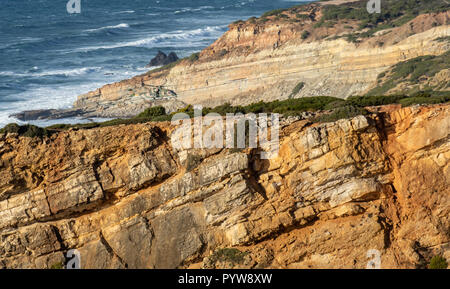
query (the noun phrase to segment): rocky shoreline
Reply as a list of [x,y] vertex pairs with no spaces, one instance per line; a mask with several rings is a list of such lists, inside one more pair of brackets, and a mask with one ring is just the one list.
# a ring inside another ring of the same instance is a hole
[[[187,106],[187,104],[177,99],[175,92],[159,87],[146,87],[141,89],[135,88],[126,92],[129,95],[115,101],[111,100],[95,102],[96,103],[84,103],[82,99],[79,99],[73,108],[65,109],[47,109],[24,111],[10,116],[22,121],[47,120],[54,120],[66,118],[130,118],[135,116],[142,112],[146,109],[155,106],[162,106],[166,109],[167,113],[170,113]],[[138,90],[141,94],[138,96],[135,95]]]
[[[310,4],[286,10],[283,18],[272,16],[233,23],[222,37],[199,53],[174,62],[175,56],[160,55],[154,62],[169,64],[139,76],[104,86],[96,90],[79,96],[72,109],[28,111],[12,115],[19,120],[56,119],[69,116],[76,117],[125,118],[135,116],[151,106],[162,105],[169,113],[191,104],[201,104],[210,108],[227,103],[234,105],[245,105],[261,101],[265,102],[284,99],[326,95],[344,98],[354,95],[364,95],[381,84],[379,75],[387,75],[399,63],[426,55],[441,55],[450,49],[450,42],[441,40],[450,37],[450,11],[420,15],[400,26],[376,33],[370,37],[360,39],[356,42],[345,40],[343,36],[353,33],[364,33],[368,30],[357,31],[358,22],[351,20],[336,21],[332,27],[321,27],[321,18],[327,2]],[[449,87],[440,85],[450,76],[447,68],[431,77],[424,76],[418,84],[409,84],[405,81],[386,92],[392,94],[410,90],[418,91],[431,88],[448,91]],[[306,38],[301,37],[304,31],[310,31]],[[294,21],[282,20],[289,17],[298,19]]]

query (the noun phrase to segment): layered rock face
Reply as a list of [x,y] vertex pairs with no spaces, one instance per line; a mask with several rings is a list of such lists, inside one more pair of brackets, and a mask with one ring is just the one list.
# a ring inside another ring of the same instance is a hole
[[[423,267],[432,256],[439,254],[449,259],[450,160],[450,105],[405,107],[384,107],[376,114],[321,124],[303,120],[285,122],[280,134],[280,150],[278,156],[269,160],[261,160],[257,150],[201,149],[175,151],[170,141],[175,128],[167,123],[153,123],[64,132],[43,139],[18,137],[12,134],[0,136],[0,268],[47,268],[65,261],[65,253],[72,248],[80,252],[82,268],[213,268],[233,267],[254,268],[366,268],[368,250],[378,250],[381,254],[381,268],[408,268]],[[236,248],[242,252],[242,258],[228,261],[213,258],[223,248]]]
[[[425,55],[439,55],[449,50],[450,42],[437,40],[450,36],[449,12],[421,15],[400,27],[380,31],[374,36],[359,43],[352,43],[340,37],[353,32],[348,26],[357,27],[358,23],[350,20],[344,23],[338,23],[332,28],[313,28],[322,15],[319,6],[313,4],[307,12],[309,19],[301,23],[278,22],[270,21],[264,24],[247,22],[230,25],[230,29],[212,45],[201,52],[198,61],[183,60],[173,68],[152,72],[131,79],[105,86],[97,90],[80,96],[75,104],[75,108],[90,111],[92,115],[105,116],[129,116],[124,103],[132,103],[132,111],[143,111],[148,105],[142,97],[140,91],[147,87],[161,87],[174,92],[181,103],[190,104],[202,104],[211,107],[225,103],[244,105],[262,100],[267,101],[292,97],[301,97],[327,95],[345,98],[352,95],[362,95],[377,85],[377,76],[399,62]],[[300,83],[304,84],[300,91],[292,96],[293,88]],[[310,30],[312,34],[304,40],[301,34]]]

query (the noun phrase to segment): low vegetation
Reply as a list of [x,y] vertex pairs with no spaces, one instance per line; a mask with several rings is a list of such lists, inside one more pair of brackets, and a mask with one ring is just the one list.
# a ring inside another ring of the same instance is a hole
[[439,37],[435,39],[436,41],[441,42],[450,42],[450,36],[446,36],[444,37]]
[[[278,113],[285,116],[300,116],[305,112],[326,111],[330,112],[314,119],[319,122],[329,122],[351,117],[368,114],[364,107],[392,104],[400,104],[403,106],[408,106],[416,104],[436,104],[450,102],[450,92],[422,91],[411,95],[388,95],[374,96],[370,95],[362,96],[353,96],[345,100],[333,97],[325,96],[299,98],[295,99],[279,100],[268,102],[261,101],[256,103],[245,106],[233,106],[229,104],[222,105],[212,108],[204,108],[202,111],[203,115],[210,113],[217,113],[224,116],[228,113],[235,114],[240,113],[244,114],[253,113]],[[0,130],[0,133],[16,133],[21,136],[32,137],[41,137],[48,136],[56,132],[71,129],[89,129],[103,127],[153,122],[170,121],[175,113],[185,113],[190,117],[194,117],[194,108],[190,105],[173,113],[166,113],[165,107],[157,106],[149,108],[135,117],[127,119],[116,119],[104,122],[95,122],[83,124],[58,124],[43,128],[31,125],[20,126],[16,124],[9,124]]]
[[357,107],[349,105],[339,107],[334,110],[330,113],[321,115],[315,118],[314,120],[318,122],[333,122],[342,119],[350,118],[355,117],[359,115],[366,115],[370,113],[365,109],[361,107]]
[[306,31],[303,31],[301,35],[301,39],[303,39],[303,40],[308,38],[310,36],[310,32],[305,30]]
[[223,115],[227,113],[266,113],[277,113],[291,115],[300,114],[307,111],[315,111],[329,109],[329,105],[332,103],[344,101],[338,98],[323,96],[318,97],[310,97],[294,99],[290,99],[281,101],[265,102],[261,101],[247,106],[232,106],[227,104],[213,108],[204,109],[204,113],[214,112]]
[[154,118],[166,115],[166,111],[164,107],[160,106],[155,106],[147,109],[143,112],[138,115],[137,118]]
[[379,86],[371,90],[368,94],[371,95],[382,95],[387,93],[391,89],[395,87],[400,83],[408,83],[411,85],[418,84],[422,78],[429,78],[434,76],[439,72],[450,67],[450,50],[445,53],[437,56],[432,55],[419,57],[396,64],[388,73],[384,72],[377,77],[381,83]]
[[273,16],[277,16],[288,10],[289,9],[274,9],[276,10],[272,10],[264,13],[261,17],[263,18]]
[[63,262],[59,262],[52,264],[50,267],[50,269],[64,269],[64,265]]
[[99,123],[95,122],[83,124],[67,124],[53,125],[46,128],[48,131],[73,129],[88,129],[100,127],[104,127],[120,125],[125,124],[136,124],[149,122],[156,121],[168,121],[171,119],[171,115],[167,114],[164,107],[159,106],[155,106],[147,109],[143,112],[136,116],[132,118],[126,119],[115,119],[108,121]]
[[450,4],[441,0],[383,0],[382,13],[375,13],[371,14],[367,12],[366,1],[361,1],[353,3],[349,3],[344,5],[326,5],[323,10],[323,16],[314,26],[314,28],[325,27],[331,27],[335,25],[336,21],[357,20],[359,23],[358,30],[367,29],[367,31],[361,32],[357,32],[343,36],[350,42],[358,42],[358,38],[363,38],[372,37],[375,33],[379,31],[401,26],[413,19],[421,14],[448,11],[450,8]]
[[194,53],[190,55],[187,59],[191,62],[197,62],[195,61],[199,60],[200,53]]
[[440,0],[384,0],[382,4],[383,5],[382,12],[369,14],[366,7],[367,3],[366,1],[361,1],[344,5],[326,5],[323,12],[323,20],[325,21],[353,19],[354,20],[359,20],[361,24],[360,28],[373,28],[380,24],[394,26],[400,26],[420,14],[438,12],[443,12],[449,10],[450,5],[444,1]]
[[434,256],[431,260],[428,266],[429,269],[446,269],[448,268],[448,264],[446,260],[446,259],[441,256]]
[[246,252],[241,252],[240,250],[233,248],[222,248],[224,249],[219,249],[215,251],[214,252],[209,258],[209,261],[214,264],[218,262],[225,262],[234,265],[240,264],[244,262],[244,259],[247,254]]
[[47,129],[39,127],[32,125],[25,125],[21,126],[17,124],[13,123],[6,125],[4,128],[0,129],[0,133],[15,133],[21,136],[30,137],[39,137],[41,138],[45,136],[49,135],[49,131]]
[[295,5],[290,8],[281,9],[277,9],[266,12],[262,14],[260,18],[255,18],[249,19],[252,23],[261,22],[263,23],[267,21],[271,18],[275,20],[287,20],[296,22],[299,21],[310,19],[309,15],[303,14],[300,13],[305,11],[304,10],[303,8],[309,3],[303,3],[301,4]]

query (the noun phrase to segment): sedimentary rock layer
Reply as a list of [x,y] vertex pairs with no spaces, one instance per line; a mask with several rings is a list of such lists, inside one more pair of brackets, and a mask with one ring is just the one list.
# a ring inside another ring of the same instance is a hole
[[[449,12],[421,15],[400,27],[380,31],[374,36],[359,43],[351,43],[343,38],[333,39],[354,32],[344,28],[350,25],[358,26],[351,21],[337,24],[332,28],[313,28],[321,13],[319,8],[312,6],[310,13],[312,19],[300,24],[270,21],[265,24],[254,24],[247,22],[230,25],[230,29],[212,45],[201,52],[197,61],[185,60],[170,69],[153,72],[127,80],[104,86],[98,90],[79,96],[74,108],[87,110],[101,116],[129,116],[128,103],[134,113],[144,110],[149,104],[144,95],[147,89],[158,87],[175,93],[178,107],[183,104],[202,104],[208,106],[214,106],[228,102],[234,104],[248,104],[262,100],[267,101],[292,97],[301,97],[327,95],[345,98],[352,95],[361,95],[377,85],[377,76],[399,62],[425,55],[440,55],[450,49],[450,42],[437,40],[450,36]],[[300,83],[304,83],[302,89],[292,95],[293,88]],[[305,31],[312,31],[308,39],[302,39],[301,35]]]
[[[303,120],[285,122],[280,135],[280,150],[277,158],[261,160],[256,150],[173,150],[170,140],[175,128],[166,123],[154,123],[62,132],[41,139],[21,137],[13,134],[0,135],[0,268],[46,268],[65,262],[65,253],[70,249],[76,249],[81,253],[81,268],[215,268],[232,267],[257,268],[364,268],[367,263],[367,251],[374,249],[381,251],[382,268],[408,268],[423,267],[432,255],[439,254],[449,258],[450,160],[450,104],[401,108],[393,106],[381,108],[377,114],[321,124]],[[218,249],[231,247],[247,253],[240,262],[221,262],[211,257]]]

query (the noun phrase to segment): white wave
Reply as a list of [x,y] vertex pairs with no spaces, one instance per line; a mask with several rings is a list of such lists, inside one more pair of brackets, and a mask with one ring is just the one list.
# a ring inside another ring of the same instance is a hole
[[187,41],[195,40],[196,37],[209,38],[215,39],[220,33],[224,32],[225,26],[215,26],[211,27],[209,26],[205,28],[186,31],[179,30],[168,33],[164,33],[142,39],[133,41],[116,43],[115,44],[99,46],[83,47],[74,50],[80,52],[91,51],[101,49],[112,49],[126,47],[147,47],[157,43],[161,45],[175,45],[178,41],[182,40]]
[[182,10],[177,10],[173,13],[176,14],[177,14],[189,12],[195,12],[203,10],[211,9],[215,9],[214,8],[213,6],[201,6],[197,8],[193,8],[187,7],[180,9]]
[[[50,70],[41,72],[37,72],[19,73],[11,71],[6,71],[0,72],[0,76],[4,76],[25,77],[32,77],[55,76],[59,76],[57,75],[66,76],[73,76],[82,75],[93,72],[99,71],[103,68],[99,67],[84,67],[86,68],[81,68],[62,70]],[[30,70],[34,71],[38,69],[37,67],[34,67]]]
[[[78,95],[92,91],[108,83],[112,83],[135,76],[147,70],[145,67],[135,67],[131,66],[116,69],[118,70],[101,70],[101,73],[95,74],[90,78],[92,80],[88,83],[73,83],[62,86],[50,86],[34,85],[25,91],[14,96],[19,101],[9,102],[5,105],[1,104],[0,115],[0,128],[7,124],[12,122],[23,123],[8,116],[12,114],[27,110],[46,109],[58,109],[71,108]],[[53,73],[80,73],[93,69],[93,67],[69,70],[55,70],[49,72]],[[31,124],[44,126],[54,124],[47,121],[32,121]],[[81,120],[75,119],[67,119],[67,123],[77,123]],[[65,120],[56,120],[55,123],[65,122]]]
[[[70,108],[78,95],[82,94],[100,87],[106,83],[103,81],[93,83],[77,85],[68,85],[61,87],[39,86],[34,87],[27,91],[17,95],[17,98],[24,100],[8,103],[8,107],[4,110],[0,111],[0,128],[7,124],[13,122],[22,124],[24,123],[8,116],[12,114],[27,110],[48,109],[59,109]],[[38,122],[29,122],[33,124],[38,124]]]
[[114,12],[111,14],[131,14],[136,12],[133,10],[126,10],[124,11]]
[[35,43],[43,40],[43,38],[29,37],[23,37],[16,40],[19,40],[11,43],[0,45],[0,49],[3,49],[11,47],[17,45],[27,44],[31,43]]
[[100,31],[108,29],[116,29],[125,28],[129,28],[129,24],[125,23],[123,23],[113,26],[107,26],[99,28],[94,29],[90,29],[84,31],[86,32],[93,32]]

